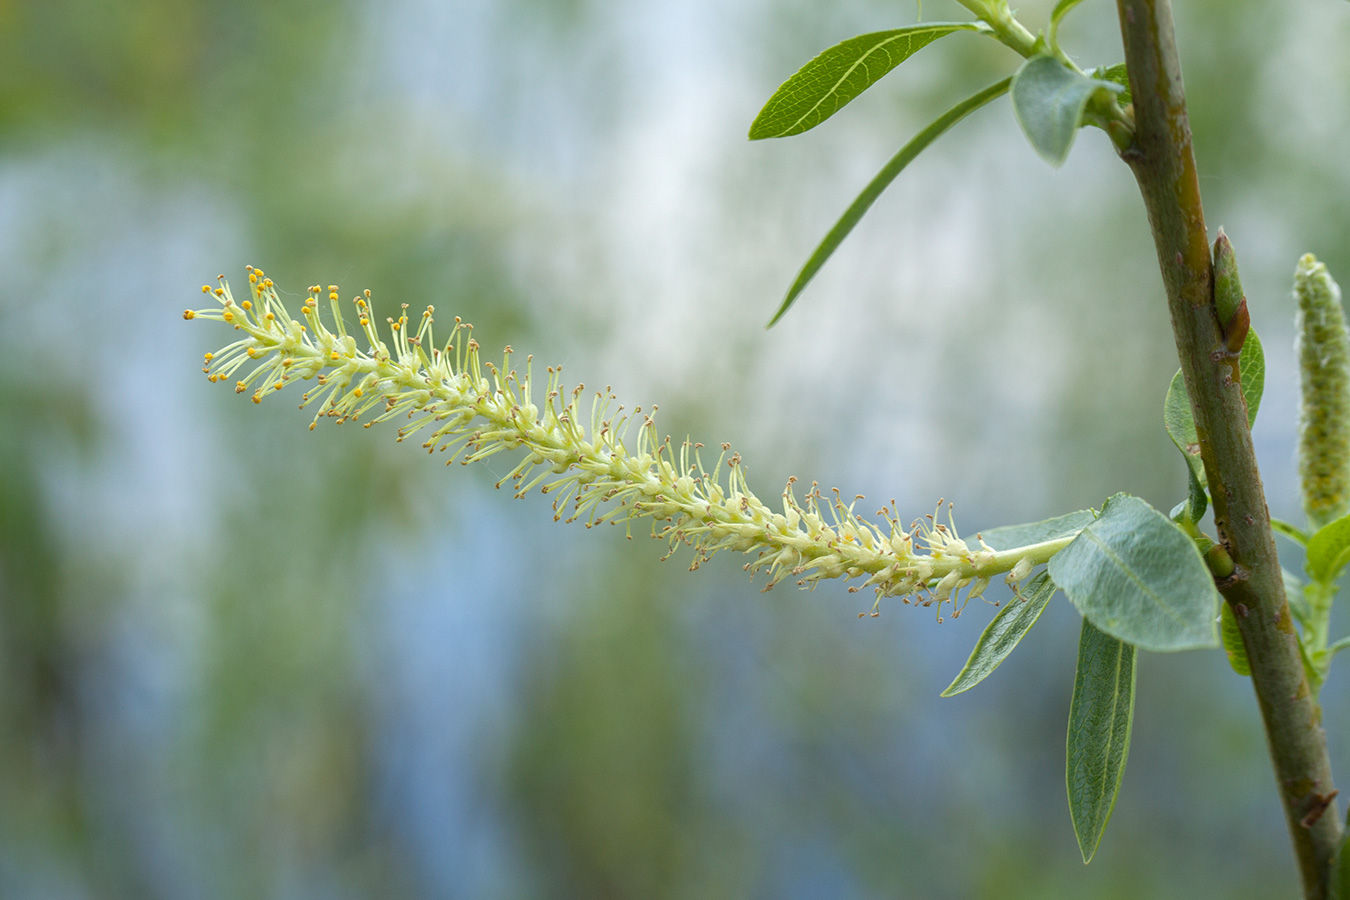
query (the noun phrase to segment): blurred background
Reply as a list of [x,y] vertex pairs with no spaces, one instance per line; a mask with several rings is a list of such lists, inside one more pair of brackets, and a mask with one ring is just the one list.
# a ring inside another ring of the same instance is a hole
[[[836,584],[764,594],[731,557],[690,572],[659,543],[552,523],[546,499],[492,490],[511,461],[449,469],[394,441],[392,429],[307,428],[292,396],[256,407],[199,374],[201,355],[231,339],[218,323],[182,321],[204,284],[260,265],[296,303],[313,282],[372,291],[381,317],[403,302],[466,318],[486,348],[509,344],[629,403],[660,404],[663,431],[736,446],[764,498],[795,474],[919,517],[946,497],[963,532],[1057,515],[1127,490],[1166,510],[1184,495],[1184,467],[1160,425],[1161,398],[1177,365],[1150,239],[1131,177],[1100,132],[1084,132],[1062,170],[1048,169],[1024,143],[1005,100],[957,126],[898,180],[778,327],[763,330],[798,266],[872,173],[937,112],[1013,70],[1017,58],[992,42],[960,34],[924,51],[821,128],[789,141],[744,140],[759,105],[802,63],[838,39],[915,21],[916,5],[875,0],[625,0],[0,0],[0,896],[22,898],[1128,898],[1293,896],[1295,877],[1250,688],[1216,652],[1141,656],[1134,743],[1120,801],[1098,857],[1084,868],[1067,817],[1062,760],[1079,618],[1061,596],[995,678],[954,699],[938,699],[994,610],[976,601],[955,621],[888,601],[870,619],[871,598]],[[1330,0],[1267,4],[1190,0],[1176,10],[1209,223],[1231,234],[1270,365],[1257,440],[1274,514],[1301,522],[1293,474],[1296,398],[1289,285],[1298,254],[1312,250],[1349,283],[1350,5]],[[1085,67],[1121,59],[1111,3],[1077,9],[1062,34]],[[1334,760],[1350,780],[1346,676],[1335,673],[1323,693]],[[1026,0],[1019,13],[1033,28],[1047,20],[1051,0]],[[925,19],[966,18],[956,3],[928,0]]]

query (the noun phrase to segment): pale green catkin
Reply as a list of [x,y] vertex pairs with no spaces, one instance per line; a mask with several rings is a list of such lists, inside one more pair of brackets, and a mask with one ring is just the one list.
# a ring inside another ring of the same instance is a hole
[[1297,343],[1302,383],[1299,459],[1304,508],[1310,524],[1314,530],[1350,512],[1350,340],[1337,286],[1324,265],[1307,253],[1299,261],[1295,275],[1295,294],[1297,302]]
[[[645,519],[673,551],[683,545],[693,549],[693,569],[722,550],[751,554],[746,570],[768,573],[769,587],[787,577],[805,588],[834,577],[860,579],[880,597],[898,596],[923,606],[952,607],[959,615],[958,594],[978,598],[996,574],[1018,582],[1073,539],[1071,535],[1003,551],[958,537],[953,523],[929,516],[903,527],[893,506],[879,510],[880,523],[855,515],[854,504],[835,491],[828,497],[814,484],[800,501],[790,480],[777,507],[764,503],[749,489],[742,458],[723,443],[716,463],[705,467],[699,443],[674,444],[657,433],[652,410],[624,409],[609,390],[597,392],[588,411],[582,386],[565,388],[559,367],[547,367],[547,378],[536,379],[531,356],[520,373],[506,347],[500,367],[484,360],[468,326],[455,318],[443,345],[433,337],[434,309],[410,319],[404,304],[398,319],[388,318],[385,336],[376,328],[369,290],[354,298],[355,327],[348,331],[336,285],[311,287],[296,319],[283,303],[271,279],[250,266],[248,294],[237,302],[222,275],[218,287],[201,289],[216,302],[208,309],[184,311],[184,318],[215,320],[232,326],[237,338],[218,352],[205,354],[203,370],[212,382],[235,380],[235,392],[250,393],[256,403],[291,384],[306,383],[300,406],[317,409],[311,428],[321,419],[372,424],[399,418],[398,441],[422,433],[424,449],[467,463],[515,450],[517,462],[498,484],[510,483],[518,497],[536,488],[553,496],[554,519],[626,526]],[[331,314],[320,313],[325,292]]]

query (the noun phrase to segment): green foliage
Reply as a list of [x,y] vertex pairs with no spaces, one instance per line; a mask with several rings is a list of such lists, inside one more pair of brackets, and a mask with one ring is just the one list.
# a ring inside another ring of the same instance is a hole
[[1104,504],[1101,515],[1049,562],[1049,573],[1061,590],[1099,630],[1144,649],[1161,652],[1218,646],[1215,622],[1219,597],[1211,575],[1194,542],[1169,519],[1136,497],[1118,493]]
[[1272,517],[1271,522],[1273,531],[1286,537],[1305,548],[1309,541],[1309,535],[1304,531],[1291,523]]
[[1345,516],[1328,524],[1312,535],[1307,545],[1306,569],[1310,577],[1316,581],[1332,583],[1350,560],[1350,516]]
[[1036,622],[1056,590],[1056,586],[1047,573],[1041,572],[1032,578],[1027,584],[994,618],[982,633],[965,665],[953,681],[942,693],[943,697],[953,696],[973,687],[993,672],[1012,651]]
[[[1202,486],[1207,483],[1200,455],[1200,443],[1182,373],[1179,369],[1172,380],[1164,401],[1164,423],[1169,436],[1183,455],[1194,476]],[[1263,349],[1258,334],[1250,329],[1242,346],[1238,360],[1241,388],[1246,405],[1249,427],[1254,423],[1259,409],[1264,387],[1265,365]]]
[[1126,106],[1132,102],[1132,96],[1130,92],[1127,69],[1125,63],[1119,63],[1111,66],[1104,66],[1093,70],[1088,74],[1095,79],[1106,81],[1119,85],[1122,89],[1116,96],[1117,103],[1122,106]]
[[1329,890],[1329,900],[1350,900],[1350,834],[1347,834],[1342,843],[1332,868]]
[[1076,675],[1068,727],[1066,781],[1071,816],[1076,837],[1085,863],[1089,862],[1095,854],[1116,802],[1127,759],[1132,725],[1136,655],[1134,647],[1098,630],[1086,617],[1081,628]]
[[793,136],[816,127],[919,50],[940,38],[958,31],[990,31],[987,25],[975,22],[947,22],[922,24],[857,36],[844,41],[822,52],[781,85],[765,105],[751,125],[749,136],[752,140]]
[[981,532],[980,537],[989,546],[997,550],[1009,549],[1075,535],[1097,518],[1094,510],[1080,510],[1075,512],[1034,523],[1010,526],[1003,526]]
[[1067,14],[1071,10],[1082,2],[1082,0],[1060,0],[1052,10],[1050,23],[1052,32],[1057,31],[1061,21]]
[[1238,674],[1244,676],[1251,676],[1251,670],[1245,647],[1236,618],[1229,604],[1221,603],[1221,633],[1224,650],[1231,667]]
[[1013,81],[1011,95],[1014,112],[1028,140],[1039,155],[1053,166],[1060,166],[1067,157],[1077,131],[1083,124],[1088,105],[1098,94],[1117,94],[1122,88],[1114,82],[1092,78],[1067,66],[1054,56],[1045,55],[1031,58],[1020,68]]
[[789,309],[806,286],[889,184],[925,149],[936,139],[972,112],[1007,92],[1011,84],[1011,79],[1004,79],[953,106],[907,143],[873,179],[853,202],[817,247],[798,274],[781,305],[767,325],[771,328]]

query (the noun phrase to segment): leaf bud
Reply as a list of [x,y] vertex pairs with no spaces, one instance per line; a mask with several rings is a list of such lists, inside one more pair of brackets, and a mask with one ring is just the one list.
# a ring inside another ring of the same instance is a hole
[[1250,326],[1250,318],[1241,284],[1233,246],[1223,230],[1219,229],[1213,248],[1214,284],[1215,309],[1224,335],[1225,347],[1231,354],[1240,351]]

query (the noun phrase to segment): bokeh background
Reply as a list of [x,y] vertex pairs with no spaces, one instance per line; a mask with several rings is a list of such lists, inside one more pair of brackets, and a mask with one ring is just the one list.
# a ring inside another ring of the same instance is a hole
[[[1184,494],[1184,472],[1158,415],[1176,361],[1141,203],[1103,134],[1085,131],[1061,171],[1035,158],[1002,101],[947,134],[889,191],[778,328],[762,329],[803,257],[888,156],[941,109],[1012,70],[1017,59],[995,43],[960,34],[924,51],[820,129],[789,141],[746,142],[747,125],[777,84],[823,47],[854,34],[914,22],[915,4],[859,0],[624,0],[0,0],[0,896],[22,898],[1156,898],[1293,896],[1295,878],[1250,690],[1216,652],[1141,656],[1133,749],[1121,798],[1097,860],[1084,868],[1070,829],[1061,771],[1079,617],[1060,597],[996,677],[956,699],[938,699],[994,610],[977,601],[956,621],[888,602],[870,619],[871,598],[836,585],[763,594],[730,557],[689,572],[654,542],[552,523],[544,498],[516,501],[491,486],[510,463],[444,468],[378,430],[307,425],[285,394],[259,408],[200,376],[200,355],[229,339],[217,324],[181,320],[203,284],[259,264],[297,301],[312,282],[373,290],[378,309],[429,304],[472,321],[486,347],[510,344],[633,403],[659,403],[664,431],[737,446],[766,498],[792,474],[922,515],[946,497],[962,531],[1050,517],[1128,490],[1167,510]],[[1296,256],[1311,249],[1349,282],[1350,5],[1333,0],[1270,4],[1188,0],[1176,12],[1209,221],[1232,235],[1270,367],[1257,440],[1274,514],[1300,519],[1292,473],[1296,413],[1289,284]],[[1073,14],[1063,36],[1085,67],[1121,59],[1111,3],[1094,2]],[[1335,763],[1350,766],[1346,676],[1335,672],[1323,695]],[[925,19],[965,18],[955,3],[927,0]],[[1026,0],[1021,17],[1042,24],[1051,0]]]

